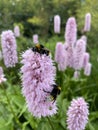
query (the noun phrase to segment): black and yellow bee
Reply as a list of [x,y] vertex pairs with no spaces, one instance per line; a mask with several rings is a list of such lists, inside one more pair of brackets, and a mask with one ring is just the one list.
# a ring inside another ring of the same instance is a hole
[[44,47],[44,46],[40,44],[36,44],[35,47],[32,48],[33,53],[34,52],[38,52],[40,54],[46,54],[44,55],[48,56],[50,55],[50,51]]
[[53,103],[55,102],[57,97],[60,93],[61,91],[61,87],[55,84],[51,85],[53,86],[53,88],[51,92],[43,91],[49,93],[50,95],[50,100],[54,102]]

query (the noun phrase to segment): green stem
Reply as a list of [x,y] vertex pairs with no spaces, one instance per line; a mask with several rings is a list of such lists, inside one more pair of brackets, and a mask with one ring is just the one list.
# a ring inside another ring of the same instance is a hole
[[11,111],[18,125],[22,128],[22,125],[19,121],[14,111],[10,102],[10,100],[7,94],[5,87],[4,87],[2,83],[1,86],[4,91],[4,93],[6,97],[8,103]]
[[52,129],[53,130],[55,130],[51,121],[48,116],[47,118],[49,123]]

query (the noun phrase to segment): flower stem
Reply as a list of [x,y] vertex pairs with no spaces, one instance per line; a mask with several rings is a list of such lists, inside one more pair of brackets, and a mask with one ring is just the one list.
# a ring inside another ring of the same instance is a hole
[[1,86],[4,91],[4,93],[6,97],[8,103],[11,111],[18,125],[22,128],[22,125],[18,119],[14,111],[10,102],[10,100],[8,96],[5,88],[3,84],[1,84]]
[[47,117],[49,123],[52,129],[53,130],[55,130],[51,121],[49,117]]

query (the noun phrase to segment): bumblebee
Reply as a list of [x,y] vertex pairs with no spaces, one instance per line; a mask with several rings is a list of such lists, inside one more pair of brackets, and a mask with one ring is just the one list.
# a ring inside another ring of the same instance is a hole
[[53,103],[55,102],[57,97],[60,93],[61,91],[61,87],[57,86],[59,85],[53,84],[53,86],[52,84],[53,88],[51,92],[43,91],[49,93],[50,95],[50,100],[54,102]]
[[35,47],[32,48],[33,53],[34,52],[38,52],[40,54],[46,54],[44,55],[48,56],[50,55],[50,51],[44,47],[44,46],[40,44],[36,44]]

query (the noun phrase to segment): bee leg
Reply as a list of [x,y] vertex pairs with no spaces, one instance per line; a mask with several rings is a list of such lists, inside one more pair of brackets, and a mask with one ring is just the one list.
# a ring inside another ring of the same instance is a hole
[[49,93],[51,92],[47,91],[46,91],[43,89],[44,92]]
[[55,101],[55,98],[52,103],[53,105]]

